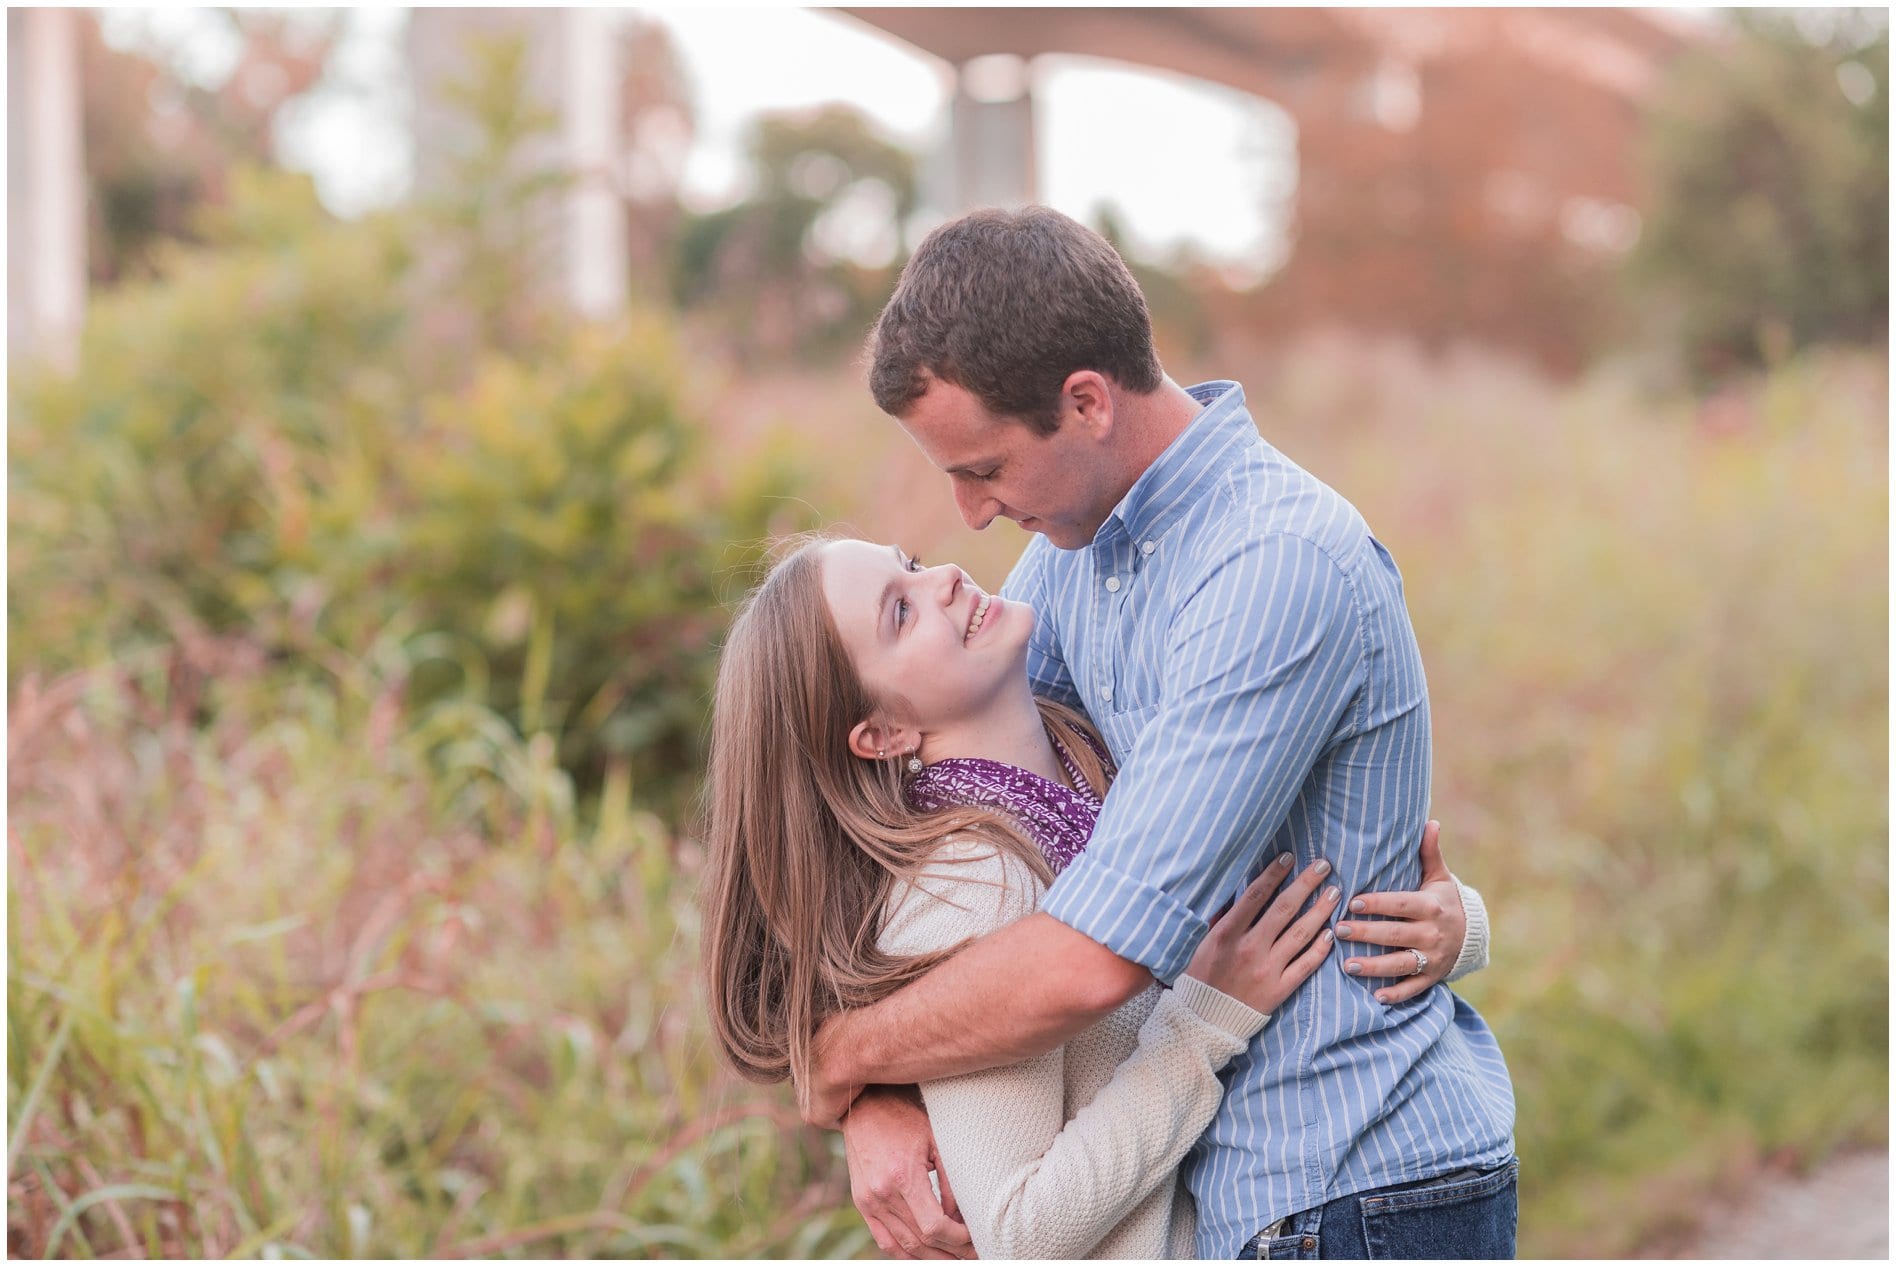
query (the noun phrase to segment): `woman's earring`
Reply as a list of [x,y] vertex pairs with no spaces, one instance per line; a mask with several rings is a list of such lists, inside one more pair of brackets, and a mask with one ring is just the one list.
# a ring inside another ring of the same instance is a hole
[[923,764],[918,755],[911,754],[907,763],[907,769],[911,774],[918,773],[923,769]]

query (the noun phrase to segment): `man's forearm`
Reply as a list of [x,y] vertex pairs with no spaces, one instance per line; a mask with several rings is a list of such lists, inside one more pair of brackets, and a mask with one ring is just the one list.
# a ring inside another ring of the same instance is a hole
[[1150,984],[1151,974],[1049,916],[1036,913],[978,940],[913,983],[874,1005],[833,1018],[820,1031],[816,1055],[819,1080],[827,1086],[853,1088],[872,1083],[910,1083],[949,1077],[1020,1061],[1053,1049]]

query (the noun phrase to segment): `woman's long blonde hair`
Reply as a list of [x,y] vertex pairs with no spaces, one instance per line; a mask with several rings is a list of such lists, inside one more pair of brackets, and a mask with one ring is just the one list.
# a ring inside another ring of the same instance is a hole
[[[877,711],[850,660],[822,597],[820,548],[836,537],[799,537],[744,604],[722,651],[716,688],[706,800],[707,870],[701,892],[704,955],[714,1033],[722,1052],[748,1079],[806,1085],[811,1042],[818,1027],[831,1014],[871,1003],[919,976],[952,950],[917,957],[887,955],[877,948],[890,896],[920,873],[945,836],[972,833],[1017,856],[1045,882],[1052,873],[1038,848],[1001,814],[972,807],[917,813],[904,797],[901,758],[867,761],[849,751],[850,729]],[[1043,721],[1095,789],[1104,790],[1110,777],[1089,724],[1075,711],[1040,699]]]

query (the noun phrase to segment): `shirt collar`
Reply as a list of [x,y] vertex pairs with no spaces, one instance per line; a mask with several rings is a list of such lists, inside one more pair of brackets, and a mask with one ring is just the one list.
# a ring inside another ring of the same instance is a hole
[[1227,466],[1227,454],[1233,447],[1258,442],[1259,435],[1244,402],[1243,387],[1231,380],[1211,380],[1185,389],[1203,407],[1181,434],[1172,441],[1134,483],[1109,516],[1101,537],[1116,519],[1134,542],[1156,541],[1196,503],[1201,494],[1215,482]]

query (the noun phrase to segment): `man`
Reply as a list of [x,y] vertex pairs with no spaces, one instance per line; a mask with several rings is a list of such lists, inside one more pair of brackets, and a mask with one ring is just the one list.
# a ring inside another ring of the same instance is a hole
[[[926,1117],[896,1086],[992,1067],[1048,1052],[1148,986],[1180,974],[1216,911],[1277,852],[1330,860],[1346,895],[1413,886],[1430,776],[1429,711],[1422,668],[1394,563],[1350,504],[1262,441],[1234,382],[1178,387],[1159,366],[1143,298],[1122,260],[1100,236],[1047,208],[976,212],[935,230],[912,258],[875,331],[870,385],[879,403],[951,479],[962,516],[976,530],[1002,515],[1037,533],[1002,590],[1038,611],[1028,668],[1038,691],[1085,708],[1122,767],[1087,850],[1064,871],[1037,913],[980,940],[894,996],[826,1024],[805,1099],[811,1122],[843,1123],[859,1205],[883,1247],[934,1258],[966,1254],[965,1242],[926,1191]],[[1512,1089],[1494,1036],[1465,1001],[1431,986],[1449,967],[1395,943],[1394,926],[1375,925],[1379,954],[1329,960],[1228,1071],[1222,1108],[1184,1165],[1198,1208],[1200,1257],[1511,1257],[1515,1218]],[[1412,894],[1353,902],[1352,914],[1401,914]],[[1338,938],[1370,939],[1345,919]]]

